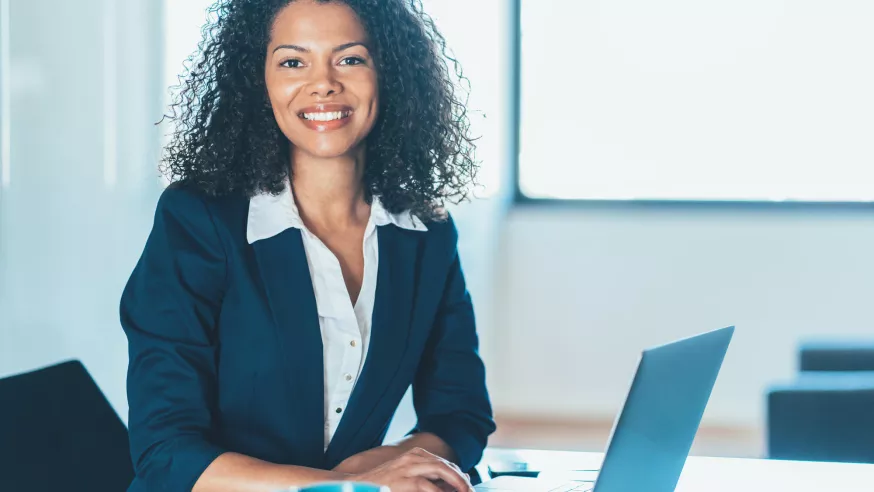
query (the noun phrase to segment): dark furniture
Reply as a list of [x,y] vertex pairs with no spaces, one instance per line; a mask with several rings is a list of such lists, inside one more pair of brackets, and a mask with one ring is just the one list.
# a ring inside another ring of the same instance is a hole
[[874,342],[852,341],[822,341],[804,343],[799,350],[799,373],[794,381],[772,387],[767,394],[768,457],[777,459],[874,463]]
[[0,380],[0,491],[53,492],[64,491],[123,492],[132,481],[133,471],[130,459],[127,430],[83,365],[78,361],[69,361],[28,373],[16,375]]

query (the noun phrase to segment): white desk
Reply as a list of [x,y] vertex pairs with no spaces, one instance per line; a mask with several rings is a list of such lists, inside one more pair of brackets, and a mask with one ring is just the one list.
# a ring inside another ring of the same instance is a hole
[[[723,458],[689,457],[675,492],[874,492],[874,465],[867,464],[819,463]],[[485,454],[482,467],[477,467],[484,479],[488,478],[486,465],[491,460],[506,459],[529,462],[533,468],[551,474],[569,470],[599,469],[603,455],[598,453],[522,450],[488,449]]]

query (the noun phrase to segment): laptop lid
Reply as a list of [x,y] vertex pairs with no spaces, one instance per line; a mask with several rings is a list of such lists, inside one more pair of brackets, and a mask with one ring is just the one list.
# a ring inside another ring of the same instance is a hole
[[642,354],[625,403],[614,425],[603,464],[595,485],[594,492],[624,492],[629,491],[674,492],[734,331],[734,327],[728,327],[646,350]]

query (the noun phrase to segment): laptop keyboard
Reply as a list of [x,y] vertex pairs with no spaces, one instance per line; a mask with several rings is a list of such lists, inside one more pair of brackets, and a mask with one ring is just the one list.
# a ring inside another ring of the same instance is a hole
[[569,482],[560,486],[549,491],[550,492],[589,492],[593,490],[594,484],[593,482]]

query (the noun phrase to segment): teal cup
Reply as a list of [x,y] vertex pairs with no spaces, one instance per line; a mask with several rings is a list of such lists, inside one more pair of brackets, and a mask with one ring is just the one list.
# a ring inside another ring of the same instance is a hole
[[361,482],[353,482],[329,482],[321,483],[300,487],[294,487],[287,489],[281,492],[390,492],[390,487]]

